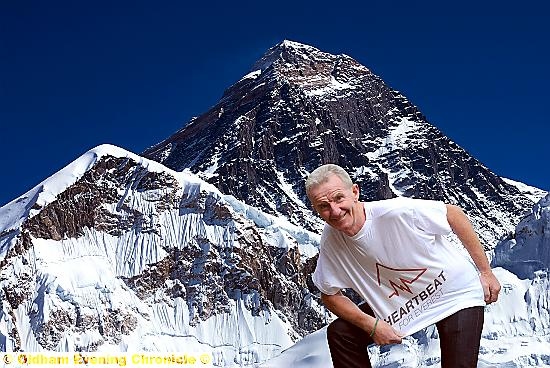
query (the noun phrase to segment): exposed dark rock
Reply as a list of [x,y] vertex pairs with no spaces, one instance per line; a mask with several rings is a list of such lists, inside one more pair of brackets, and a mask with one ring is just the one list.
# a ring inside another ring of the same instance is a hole
[[[421,112],[401,94],[387,86],[381,79],[349,56],[328,54],[306,45],[284,42],[269,50],[251,69],[257,73],[248,75],[227,89],[217,105],[185,126],[169,138],[145,151],[144,155],[177,170],[188,168],[219,188],[224,193],[230,194],[268,213],[283,214],[296,224],[314,230],[320,230],[319,222],[312,221],[311,210],[305,194],[304,182],[309,172],[324,163],[336,163],[348,170],[360,187],[362,200],[384,199],[400,195],[439,200],[461,205],[471,217],[476,218],[476,227],[486,229],[482,233],[487,247],[492,248],[499,237],[532,206],[532,201],[494,174],[429,123]],[[498,212],[509,213],[503,218],[496,216]]]
[[77,351],[96,351],[98,346],[106,341],[115,344],[119,344],[121,335],[127,335],[135,329],[137,325],[137,320],[135,316],[123,311],[107,309],[101,316],[97,314],[91,315],[82,315],[74,309],[69,310],[65,309],[53,309],[47,317],[47,322],[41,322],[36,333],[37,340],[42,347],[49,350],[55,350],[64,334],[66,334],[68,330],[72,330],[76,333],[83,333],[92,330],[97,330],[104,339],[92,345],[77,345]]
[[191,324],[195,324],[217,314],[230,312],[229,299],[240,299],[247,295],[258,300],[245,306],[256,316],[272,306],[289,319],[298,333],[305,334],[321,327],[326,322],[312,307],[311,302],[304,304],[304,298],[317,299],[310,292],[306,283],[306,277],[298,248],[287,250],[265,245],[261,235],[255,227],[236,227],[235,229],[237,247],[227,248],[217,244],[212,244],[205,239],[196,238],[191,244],[186,244],[182,250],[172,249],[169,255],[162,260],[151,265],[139,275],[131,278],[123,278],[124,282],[142,299],[148,298],[160,289],[170,298],[180,297],[186,300],[190,313]]
[[[117,158],[106,156],[97,162],[92,169],[86,172],[84,176],[60,194],[54,201],[43,208],[38,215],[31,218],[24,225],[24,229],[28,229],[34,237],[57,240],[69,237],[78,237],[82,235],[84,227],[93,228],[117,236],[126,230],[135,227],[142,231],[156,232],[156,228],[147,229],[143,214],[130,207],[126,201],[126,195],[129,190],[141,191],[150,191],[162,189],[163,195],[152,196],[146,200],[156,203],[159,212],[176,206],[175,192],[177,188],[176,179],[167,174],[151,172],[127,158]],[[113,213],[106,209],[104,204],[118,203],[118,213]]]

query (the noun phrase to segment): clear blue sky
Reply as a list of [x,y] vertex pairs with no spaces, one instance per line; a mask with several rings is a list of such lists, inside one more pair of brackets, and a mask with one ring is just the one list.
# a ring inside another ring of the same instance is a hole
[[215,104],[225,89],[238,80],[267,49],[285,39],[306,43],[331,53],[345,53],[355,58],[416,104],[432,123],[497,174],[550,190],[548,162],[550,141],[549,101],[550,69],[550,5],[542,1],[535,2],[523,1],[508,5],[502,2],[454,2],[452,6],[440,1],[306,1],[193,1],[133,1],[0,1],[0,206],[16,198],[91,148],[104,143],[114,144],[138,153],[173,133],[193,116],[199,115]]

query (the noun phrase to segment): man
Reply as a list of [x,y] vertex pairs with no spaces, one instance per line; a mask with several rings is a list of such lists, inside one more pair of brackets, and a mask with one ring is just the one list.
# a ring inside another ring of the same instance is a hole
[[[467,217],[459,207],[435,201],[406,198],[399,198],[365,203],[359,202],[359,188],[342,168],[336,165],[328,164],[315,169],[306,180],[306,192],[315,210],[326,223],[321,239],[319,256],[313,280],[321,292],[322,301],[338,318],[330,324],[327,330],[327,337],[334,368],[371,367],[367,347],[371,343],[382,345],[401,343],[402,338],[432,324],[436,324],[440,338],[442,368],[459,367],[476,367],[483,324],[484,304],[496,302],[501,286],[492,272],[479,240]],[[452,231],[459,237],[475,265],[443,236]],[[367,302],[358,306],[341,293],[341,289],[354,289]]]

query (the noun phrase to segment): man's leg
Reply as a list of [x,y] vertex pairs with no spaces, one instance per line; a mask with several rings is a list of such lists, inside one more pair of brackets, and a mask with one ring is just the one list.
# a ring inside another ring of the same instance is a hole
[[481,334],[484,320],[484,306],[463,309],[437,323],[436,325],[439,333],[441,352],[441,368],[475,368],[477,365],[480,343]]
[[[367,347],[374,342],[367,332],[352,324],[340,318],[338,318],[331,323],[327,329],[327,337],[334,368],[371,368]],[[358,307],[364,312],[373,316],[373,312],[366,302]]]

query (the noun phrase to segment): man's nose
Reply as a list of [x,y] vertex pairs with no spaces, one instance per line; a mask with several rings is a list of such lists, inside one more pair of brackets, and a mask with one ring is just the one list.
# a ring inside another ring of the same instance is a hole
[[332,214],[339,214],[340,210],[341,211],[339,207],[336,203],[332,202],[329,202],[330,206],[331,215]]

